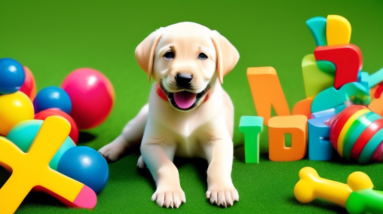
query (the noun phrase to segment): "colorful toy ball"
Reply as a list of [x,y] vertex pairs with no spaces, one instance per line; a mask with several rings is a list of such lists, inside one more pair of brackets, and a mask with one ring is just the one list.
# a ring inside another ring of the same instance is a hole
[[382,161],[383,151],[383,119],[380,115],[376,114],[363,105],[353,105],[348,107],[331,119],[330,124],[330,140],[335,149],[337,150],[340,156],[345,158],[348,160],[356,160],[360,163],[364,164],[373,161]]
[[0,60],[0,94],[10,94],[15,92],[19,90],[24,83],[25,77],[25,73],[23,68],[22,65],[15,60],[10,58],[3,58],[1,59]]
[[71,115],[78,125],[79,129],[91,129],[101,124],[107,118],[113,107],[115,99],[115,94],[114,89],[110,81],[103,74],[96,70],[89,68],[82,68],[74,71],[67,76],[63,82],[62,87],[69,95],[72,101],[72,108]]
[[68,114],[70,114],[72,107],[72,103],[70,98],[66,92],[62,89],[58,87],[52,86],[45,88],[38,92],[37,96],[36,97],[33,102],[35,108],[35,112],[37,113],[44,110],[51,108],[57,108],[63,111]]
[[79,131],[77,125],[71,116],[64,112],[59,109],[51,108],[52,109],[47,109],[40,112],[35,115],[35,119],[38,120],[45,120],[47,117],[52,116],[60,116],[67,120],[70,124],[71,126],[71,130],[69,134],[69,136],[73,141],[77,146],[77,144],[79,136]]
[[[40,120],[28,120],[22,122],[17,125],[8,133],[7,138],[20,148],[24,152],[28,151],[35,137],[39,131],[44,121]],[[58,165],[61,158],[65,152],[71,148],[76,146],[69,136],[66,139],[60,148],[56,153],[50,162],[49,165],[52,169],[57,170]]]
[[25,120],[30,120],[34,118],[34,110],[33,105],[30,99],[22,92],[19,91],[11,94],[1,95],[0,98],[0,135],[6,136],[11,129],[16,125],[21,122]]
[[25,75],[25,79],[24,83],[21,88],[20,91],[27,95],[32,101],[35,99],[37,91],[36,87],[36,83],[33,74],[28,67],[24,66]]
[[104,157],[99,153],[95,150],[91,148],[82,146],[72,148],[65,152],[60,161],[58,167],[58,171],[63,174],[76,180],[88,186],[96,192],[97,194],[101,192],[105,186],[108,180],[109,176],[109,170],[108,165]]

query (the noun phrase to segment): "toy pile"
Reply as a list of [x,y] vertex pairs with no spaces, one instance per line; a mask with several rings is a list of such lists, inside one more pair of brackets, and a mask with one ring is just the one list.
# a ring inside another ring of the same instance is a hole
[[[331,160],[334,148],[343,158],[356,160],[360,163],[367,163],[371,161],[382,161],[383,151],[383,139],[381,135],[383,107],[383,97],[380,96],[383,90],[383,68],[371,75],[362,70],[362,53],[356,45],[350,44],[351,32],[351,26],[346,18],[336,15],[330,15],[326,18],[322,17],[316,17],[309,19],[306,23],[311,31],[316,43],[314,54],[307,54],[302,61],[302,69],[306,98],[296,103],[291,113],[276,71],[272,66],[258,67],[248,67],[247,76],[256,111],[258,116],[242,116],[240,121],[239,130],[245,134],[245,163],[259,163],[259,135],[264,125],[268,126],[269,144],[269,159],[273,161],[296,161],[305,157],[307,149],[309,160]],[[285,134],[290,134],[292,138],[291,147],[285,147]],[[351,105],[369,106],[370,111],[364,107],[355,111],[354,107],[345,109]],[[278,116],[271,117],[271,106]],[[345,114],[338,115],[343,110]]]
[[[44,126],[46,119],[55,116],[65,119],[70,125],[70,131],[63,143],[49,163],[50,168],[77,181],[82,183],[89,187],[96,193],[100,193],[107,183],[109,175],[109,171],[107,163],[103,156],[93,149],[85,146],[76,146],[79,138],[79,129],[84,130],[93,128],[105,121],[112,109],[115,99],[115,95],[113,87],[109,80],[101,73],[93,69],[87,68],[78,69],[70,73],[64,80],[60,88],[53,86],[47,87],[43,89],[36,94],[36,83],[33,74],[29,69],[13,59],[8,58],[4,58],[0,60],[0,139],[10,141],[26,154],[33,148],[35,139],[40,133]],[[0,160],[0,164],[10,171],[8,166],[4,161]],[[51,136],[53,142],[55,136]]]
[[[371,75],[366,72],[361,71],[363,62],[361,52],[357,46],[349,43],[351,35],[351,25],[344,17],[329,14],[328,18],[316,17],[310,19],[306,22],[313,35],[317,46],[313,54],[306,55],[302,62],[302,68],[306,95],[310,105],[310,110],[307,115],[309,135],[309,160],[331,160],[333,147],[340,156],[348,160],[354,160],[361,164],[365,164],[374,161],[382,162],[383,154],[383,115],[382,94],[383,68]],[[299,173],[300,181],[295,185],[294,194],[297,200],[302,203],[308,203],[317,198],[325,199],[346,208],[349,213],[383,213],[382,205],[383,196],[381,191],[373,190],[373,185],[369,177],[364,172],[354,172],[349,176],[346,184],[321,178],[315,170],[309,167],[304,167]]]
[[[383,68],[370,76],[367,72],[362,71],[363,60],[361,50],[355,45],[349,44],[351,36],[351,26],[347,19],[337,15],[330,15],[326,18],[322,17],[315,17],[310,19],[306,22],[312,33],[317,46],[313,54],[306,55],[303,59],[302,66],[306,96],[307,98],[312,100],[311,109],[314,118],[308,119],[309,127],[309,132],[318,132],[319,127],[325,130],[321,137],[323,139],[328,139],[339,154],[347,159],[352,159],[356,160],[360,163],[367,163],[371,160],[376,160],[381,161],[383,144],[380,145],[383,139],[378,132],[383,126],[379,124],[383,121],[379,115],[382,113],[381,107],[368,109],[362,106],[346,107],[345,103],[365,105],[374,104],[375,100],[380,98],[380,94],[375,93],[380,83],[383,79]],[[327,160],[331,157],[330,152],[320,152],[313,150],[309,150],[309,159],[314,160]],[[309,139],[309,146],[318,146],[316,141]],[[343,112],[335,118],[328,122],[333,117],[340,112]]]

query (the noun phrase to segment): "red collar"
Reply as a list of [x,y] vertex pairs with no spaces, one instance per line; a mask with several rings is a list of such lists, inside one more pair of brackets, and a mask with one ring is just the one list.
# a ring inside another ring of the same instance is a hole
[[[156,86],[156,93],[157,93],[159,97],[161,97],[163,100],[168,101],[168,98],[165,93],[164,93],[158,83]],[[204,101],[205,103],[209,98],[209,93],[207,93],[207,94]]]

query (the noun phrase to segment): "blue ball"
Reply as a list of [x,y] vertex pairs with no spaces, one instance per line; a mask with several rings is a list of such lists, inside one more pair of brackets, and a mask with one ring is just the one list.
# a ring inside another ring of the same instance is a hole
[[99,153],[95,150],[91,148],[83,146],[74,147],[67,150],[61,158],[58,167],[58,171],[63,174],[76,180],[86,185],[95,191],[96,194],[100,193],[103,189],[108,181],[109,175],[109,170],[108,165],[104,157]]
[[22,65],[18,62],[17,61],[10,58],[3,58],[1,59],[0,60],[0,94],[10,94],[20,90],[20,89],[24,83],[25,79],[25,73]]
[[68,114],[70,114],[72,106],[72,103],[70,98],[68,94],[62,89],[58,87],[52,86],[45,88],[38,92],[37,96],[36,97],[33,102],[35,111],[35,113],[51,108],[56,108],[61,110]]

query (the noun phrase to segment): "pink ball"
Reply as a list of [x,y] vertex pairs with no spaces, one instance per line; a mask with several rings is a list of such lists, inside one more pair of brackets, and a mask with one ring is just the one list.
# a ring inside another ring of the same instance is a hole
[[64,80],[61,87],[67,92],[71,99],[72,103],[72,109],[70,114],[77,124],[79,129],[90,129],[96,127],[106,120],[113,107],[115,100],[115,91],[110,81],[103,74],[96,70],[89,68],[80,68],[70,73]]

